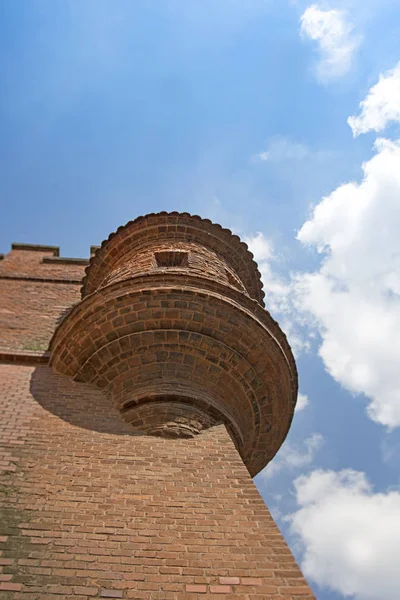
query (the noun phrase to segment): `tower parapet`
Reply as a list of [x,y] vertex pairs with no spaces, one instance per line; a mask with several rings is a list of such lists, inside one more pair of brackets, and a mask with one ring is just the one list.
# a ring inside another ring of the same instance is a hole
[[117,230],[93,253],[83,282],[82,299],[59,325],[50,344],[51,364],[56,371],[104,389],[124,418],[138,433],[166,437],[192,437],[219,423],[225,423],[251,475],[257,474],[277,452],[289,429],[297,396],[297,373],[294,360],[286,337],[264,307],[262,286],[258,269],[246,245],[230,231],[197,216],[166,212],[140,217]]

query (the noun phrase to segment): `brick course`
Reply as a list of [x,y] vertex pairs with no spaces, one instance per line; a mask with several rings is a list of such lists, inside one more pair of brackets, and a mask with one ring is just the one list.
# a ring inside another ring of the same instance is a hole
[[[128,598],[173,599],[210,598],[310,600],[314,597],[252,481],[243,459],[250,461],[252,444],[261,439],[254,410],[266,411],[259,390],[282,376],[276,398],[286,394],[288,416],[293,410],[293,373],[288,346],[276,324],[264,312],[258,300],[250,297],[243,288],[256,282],[258,277],[237,273],[239,257],[230,264],[226,256],[199,269],[180,286],[181,295],[160,288],[150,276],[118,268],[106,283],[108,307],[116,309],[104,334],[128,326],[130,335],[110,339],[106,345],[110,354],[93,360],[105,343],[95,344],[106,308],[98,293],[79,304],[79,285],[72,283],[81,264],[42,263],[43,256],[55,256],[54,250],[13,249],[15,276],[8,256],[0,264],[9,264],[0,274],[4,295],[0,349],[6,349],[0,369],[0,597],[29,600],[71,598]],[[203,357],[217,357],[211,366],[228,359],[221,356],[222,341],[230,350],[241,339],[236,351],[247,354],[249,366],[257,371],[264,360],[277,363],[270,382],[256,375],[224,370],[232,380],[202,367]],[[280,366],[273,357],[273,346],[253,338],[265,326],[279,338],[290,363]],[[218,323],[218,302],[223,307],[225,286],[234,305],[236,343],[221,319]],[[74,379],[41,362],[55,328],[59,327],[50,347],[51,359],[60,366],[76,361],[82,376]],[[131,284],[142,277],[150,284],[135,302]],[[214,311],[202,324],[186,313],[203,314],[210,301]],[[151,331],[145,327],[132,339],[132,323],[152,323]],[[85,280],[87,287],[93,264],[98,264],[102,245],[93,258]],[[135,407],[139,383],[148,400]],[[34,339],[42,340],[35,359],[35,348],[25,348]],[[280,419],[275,404],[269,414],[273,422]],[[168,276],[178,277],[167,270],[160,277],[168,288]],[[150,312],[140,318],[142,300]],[[221,404],[221,390],[233,400]],[[221,335],[205,336],[205,326]],[[89,359],[94,370],[81,370]],[[98,373],[109,383],[100,385]],[[242,260],[246,249],[237,250]],[[202,222],[195,218],[197,230]],[[208,396],[203,383],[209,384]],[[246,431],[246,413],[250,431]],[[223,244],[228,234],[223,230]]]

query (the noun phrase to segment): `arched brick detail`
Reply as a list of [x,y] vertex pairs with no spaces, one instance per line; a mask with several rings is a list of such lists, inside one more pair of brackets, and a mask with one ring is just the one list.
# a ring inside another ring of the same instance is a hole
[[191,437],[221,422],[226,425],[251,475],[258,473],[277,452],[289,429],[297,396],[297,372],[289,345],[278,325],[264,309],[258,271],[246,246],[237,237],[208,221],[185,214],[162,213],[137,219],[110,236],[92,258],[84,285],[82,299],[59,325],[50,344],[52,366],[56,371],[104,389],[122,415],[138,432],[164,437]]
[[[240,290],[246,292],[244,285],[234,270],[224,258],[219,256],[216,252],[198,244],[178,242],[174,244],[168,243],[154,242],[150,248],[138,249],[130,252],[112,266],[100,284],[99,288],[148,273],[177,272],[187,277],[196,276],[206,277],[226,285],[231,285]],[[163,257],[165,264],[160,264],[156,256]],[[173,264],[168,264],[168,254]],[[181,265],[177,261],[181,257]],[[175,264],[171,257],[175,257]]]
[[128,410],[123,414],[124,420],[128,422],[139,432],[149,435],[170,438],[192,438],[218,423],[212,416],[188,402],[183,402],[180,398],[176,400],[172,397],[167,397],[159,399],[152,397],[148,398],[147,402],[143,402],[136,406],[134,410]]
[[[92,293],[112,280],[130,277],[136,274],[151,271],[155,267],[151,254],[162,249],[185,249],[192,254],[191,260],[193,271],[227,283],[229,275],[242,286],[250,296],[263,304],[264,293],[262,289],[261,277],[253,257],[246,244],[229,230],[202,218],[185,213],[171,212],[173,213],[162,212],[139,217],[112,233],[91,258],[83,282],[82,297]],[[224,271],[224,266],[229,274]]]

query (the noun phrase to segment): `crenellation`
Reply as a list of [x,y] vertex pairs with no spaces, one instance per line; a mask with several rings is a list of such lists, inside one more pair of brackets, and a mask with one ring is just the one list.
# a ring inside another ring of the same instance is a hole
[[12,251],[15,250],[30,252],[50,253],[54,256],[59,256],[60,252],[60,247],[58,246],[40,245],[36,244],[22,243],[12,243],[11,248]]

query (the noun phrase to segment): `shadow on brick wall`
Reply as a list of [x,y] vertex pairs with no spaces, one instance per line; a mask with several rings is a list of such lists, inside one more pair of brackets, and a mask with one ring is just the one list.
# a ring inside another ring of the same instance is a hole
[[57,374],[48,366],[36,367],[31,377],[30,386],[31,394],[44,409],[74,426],[103,433],[134,436],[138,434],[133,431],[130,425],[123,422],[119,413],[112,405],[110,400],[101,390],[89,384],[75,382],[71,378]]

